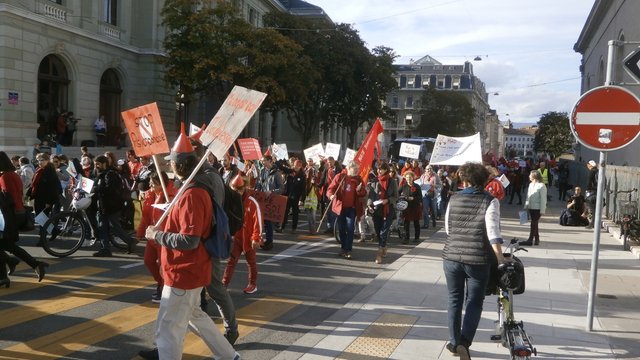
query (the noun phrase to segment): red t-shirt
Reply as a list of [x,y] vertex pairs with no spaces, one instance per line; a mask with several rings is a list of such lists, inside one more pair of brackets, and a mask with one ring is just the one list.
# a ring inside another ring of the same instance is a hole
[[347,176],[345,179],[345,183],[343,188],[342,201],[342,208],[356,208],[356,188],[359,182],[356,177]]
[[[208,285],[211,280],[211,262],[210,257],[201,240],[197,248],[190,250],[180,250],[161,247],[161,263],[165,285],[182,289],[193,289]],[[211,229],[212,205],[208,192],[204,188],[194,187],[186,190],[171,210],[165,222],[163,231],[188,235],[197,236],[203,239],[208,237]]]
[[0,189],[9,193],[13,199],[15,206],[15,211],[20,212],[24,210],[23,197],[23,185],[19,175],[14,171],[5,171],[0,177]]

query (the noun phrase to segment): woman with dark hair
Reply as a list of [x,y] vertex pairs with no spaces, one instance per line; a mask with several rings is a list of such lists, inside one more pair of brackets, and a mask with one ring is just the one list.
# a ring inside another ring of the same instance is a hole
[[30,198],[34,200],[34,209],[36,215],[43,211],[49,213],[54,206],[58,206],[60,202],[60,196],[62,193],[62,188],[54,165],[50,162],[50,158],[49,154],[43,153],[39,153],[36,157],[39,166],[35,173],[32,183]]
[[[4,227],[2,239],[0,241],[0,250],[7,251],[13,254],[25,262],[34,269],[40,282],[45,277],[45,269],[49,264],[35,260],[29,253],[16,244],[19,239],[19,229],[26,219],[25,209],[23,202],[23,189],[21,180],[14,167],[11,161],[5,152],[0,151],[0,189],[3,193],[2,210],[2,214],[4,218]],[[5,271],[4,264],[0,264],[3,268],[0,271],[0,286],[9,286],[9,280],[4,273]],[[16,259],[5,257],[3,260],[7,262],[12,273],[17,264]]]
[[[464,185],[464,189],[451,196],[445,216],[445,230],[448,236],[442,253],[444,270],[448,291],[448,315],[449,343],[445,346],[451,353],[459,355],[461,359],[470,359],[469,348],[474,338],[481,316],[486,289],[492,264],[504,262],[501,245],[503,241],[500,232],[500,202],[483,189],[489,174],[483,165],[475,163],[466,163],[459,168],[460,178]],[[465,307],[464,319],[462,315],[463,307]]]
[[395,215],[395,206],[398,195],[398,189],[396,181],[390,178],[389,172],[390,168],[385,162],[379,164],[377,169],[378,173],[377,182],[369,183],[370,188],[368,203],[368,211],[372,212],[375,234],[379,243],[379,248],[375,260],[376,264],[381,264],[387,252],[387,241],[390,233],[391,225]]

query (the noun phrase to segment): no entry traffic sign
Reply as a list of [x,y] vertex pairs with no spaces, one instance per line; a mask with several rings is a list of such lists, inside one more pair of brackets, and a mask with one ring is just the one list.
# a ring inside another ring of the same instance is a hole
[[573,109],[570,120],[571,130],[581,144],[589,148],[600,151],[610,151],[622,148],[635,140],[640,133],[640,101],[634,94],[624,88],[617,86],[601,86],[587,92],[578,100]]

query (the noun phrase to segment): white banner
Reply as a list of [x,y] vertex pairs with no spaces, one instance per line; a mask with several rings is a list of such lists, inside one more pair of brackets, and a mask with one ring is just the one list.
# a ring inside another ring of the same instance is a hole
[[404,157],[414,159],[419,159],[420,149],[420,145],[417,145],[403,142],[400,147],[399,154],[400,157]]
[[207,146],[212,153],[219,159],[221,159],[233,143],[262,103],[268,94],[238,86],[235,86],[206,128],[200,139],[203,145]]
[[94,185],[94,181],[90,179],[85,177],[81,177],[80,184],[80,189],[89,194],[90,192],[91,194]]
[[343,163],[345,166],[349,164],[354,158],[357,152],[355,150],[348,148],[347,148],[345,152],[345,157],[344,155]]
[[325,157],[324,154],[324,149],[321,143],[319,143],[315,145],[308,148],[304,150],[305,159],[313,159],[314,163],[319,163],[321,159],[321,158]]
[[275,143],[271,146],[271,150],[273,157],[277,160],[286,160],[289,158],[286,144],[275,144]]
[[468,162],[482,163],[482,153],[480,133],[466,137],[451,137],[439,134],[436,140],[430,162],[430,164],[437,165],[461,165]]
[[332,143],[326,143],[324,153],[325,157],[333,157],[335,161],[339,159],[341,145],[340,144]]

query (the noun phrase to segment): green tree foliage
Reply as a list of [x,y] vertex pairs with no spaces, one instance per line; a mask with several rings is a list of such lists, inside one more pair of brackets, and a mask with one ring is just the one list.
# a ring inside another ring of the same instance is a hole
[[472,107],[468,99],[463,95],[455,91],[443,90],[438,90],[431,88],[427,88],[420,100],[416,103],[421,118],[419,123],[416,127],[421,137],[435,137],[439,134],[450,136],[468,136],[472,135],[477,131],[475,128],[475,111]]
[[165,80],[171,85],[179,88],[187,97],[197,93],[209,95],[220,102],[226,97],[236,79],[245,79],[250,75],[249,68],[241,60],[246,59],[248,52],[246,40],[253,29],[251,25],[238,16],[236,9],[230,4],[223,2],[212,3],[204,0],[166,0],[161,13],[167,32],[164,43],[167,57],[160,60],[166,69]]
[[534,142],[534,148],[536,152],[545,152],[554,157],[561,155],[566,152],[571,150],[574,140],[574,138],[570,129],[569,120],[568,116],[566,112],[549,112],[542,115],[538,123],[538,129],[535,135]]

